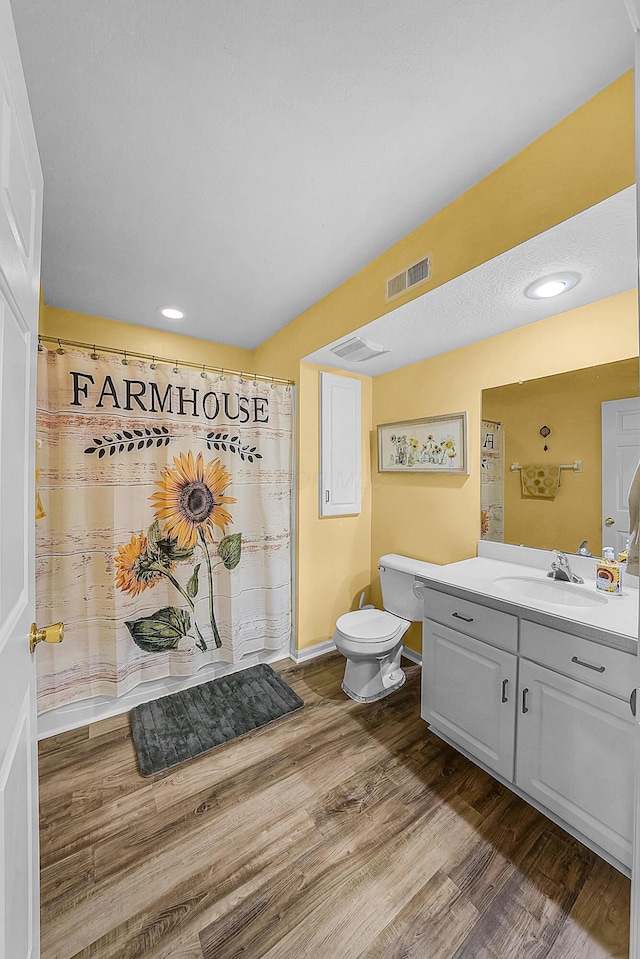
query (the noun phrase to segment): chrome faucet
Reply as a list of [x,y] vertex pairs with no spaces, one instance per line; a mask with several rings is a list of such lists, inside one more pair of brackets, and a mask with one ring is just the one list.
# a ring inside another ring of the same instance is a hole
[[556,550],[556,559],[551,564],[551,569],[546,575],[559,581],[570,582],[580,584],[584,583],[584,579],[578,576],[572,572],[569,562],[564,552]]

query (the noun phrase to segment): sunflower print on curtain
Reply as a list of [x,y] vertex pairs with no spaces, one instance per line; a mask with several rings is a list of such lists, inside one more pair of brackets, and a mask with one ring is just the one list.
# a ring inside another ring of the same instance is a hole
[[121,696],[143,681],[191,675],[208,663],[237,663],[248,654],[268,653],[288,646],[291,626],[291,560],[292,392],[283,386],[159,366],[155,370],[146,362],[74,352],[39,352],[37,432],[39,443],[39,489],[45,516],[38,520],[36,534],[36,588],[38,621],[65,621],[65,643],[38,650],[38,711],[98,696]]

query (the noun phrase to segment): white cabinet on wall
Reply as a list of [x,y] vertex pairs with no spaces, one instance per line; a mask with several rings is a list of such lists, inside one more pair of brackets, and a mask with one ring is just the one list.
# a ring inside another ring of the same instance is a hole
[[361,512],[361,385],[359,379],[320,372],[320,459],[319,516],[331,516],[356,514]]

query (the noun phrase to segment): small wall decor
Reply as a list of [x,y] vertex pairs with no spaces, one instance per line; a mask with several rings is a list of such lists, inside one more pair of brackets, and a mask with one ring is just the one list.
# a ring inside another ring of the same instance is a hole
[[543,438],[545,440],[545,444],[543,448],[545,452],[548,450],[548,446],[546,442],[547,437],[551,434],[551,430],[548,426],[544,425],[540,428],[539,433]]
[[382,471],[468,473],[467,430],[467,411],[463,412],[382,425],[378,425],[378,470]]

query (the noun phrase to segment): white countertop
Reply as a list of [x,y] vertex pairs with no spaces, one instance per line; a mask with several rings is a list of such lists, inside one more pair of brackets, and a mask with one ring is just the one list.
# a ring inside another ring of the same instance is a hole
[[584,578],[584,584],[575,588],[581,590],[586,590],[608,600],[605,604],[585,607],[546,602],[542,599],[532,599],[509,592],[496,581],[501,577],[517,576],[545,580],[549,565],[541,569],[538,563],[533,566],[481,556],[436,568],[427,575],[419,575],[418,579],[428,584],[432,582],[445,584],[524,609],[532,609],[558,619],[558,629],[565,623],[579,624],[638,641],[638,589],[631,585],[625,586],[625,573],[622,574],[622,595],[609,595],[595,588],[595,560],[584,560],[574,566],[574,557],[570,557],[574,570]]

